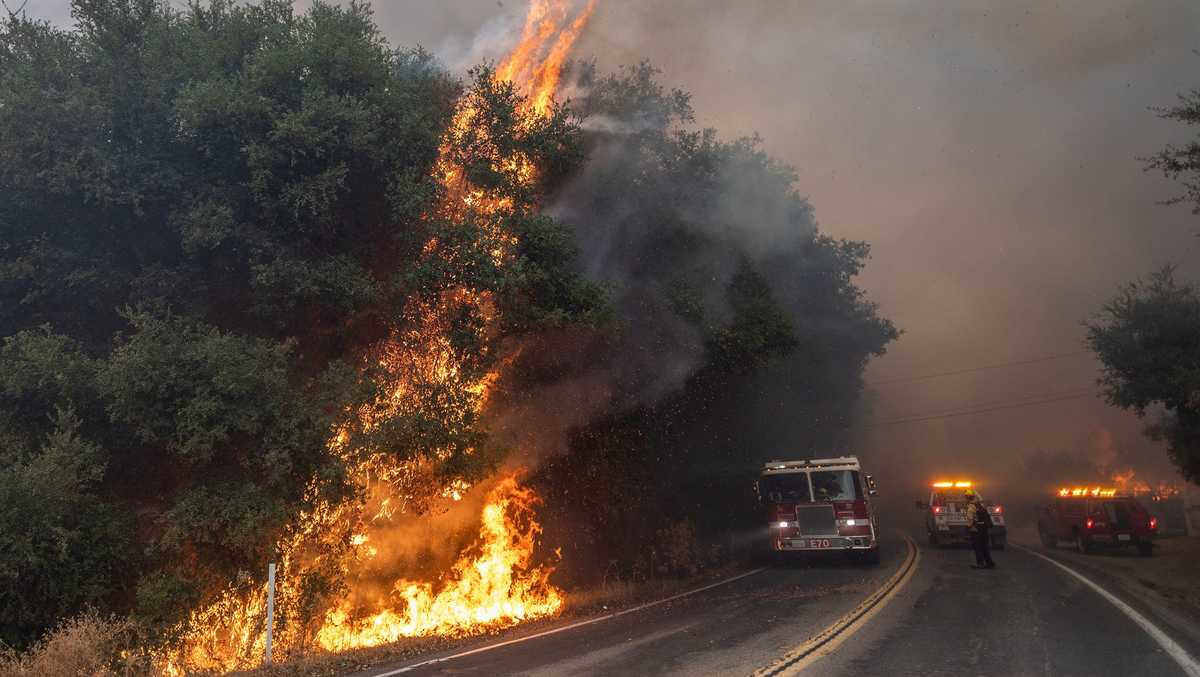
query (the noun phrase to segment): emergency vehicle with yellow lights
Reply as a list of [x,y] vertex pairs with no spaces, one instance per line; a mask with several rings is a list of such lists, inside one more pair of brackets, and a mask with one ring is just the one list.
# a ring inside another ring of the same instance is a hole
[[967,492],[971,491],[978,495],[983,505],[989,512],[993,527],[989,530],[992,548],[1003,550],[1007,542],[1007,532],[1003,506],[985,499],[974,480],[943,480],[932,482],[928,501],[916,500],[916,507],[924,511],[929,543],[934,547],[959,542],[971,542],[967,521]]
[[878,531],[873,498],[877,493],[873,477],[863,473],[858,459],[854,455],[831,458],[783,461],[776,460],[765,463],[756,486],[768,525],[768,549],[779,556],[789,553],[821,552],[843,552],[857,555],[872,563],[879,563]]
[[1112,548],[1135,547],[1142,556],[1152,556],[1158,527],[1157,519],[1132,496],[1120,494],[1115,488],[1096,486],[1078,486],[1059,488],[1049,502],[1038,510],[1038,532],[1042,544],[1047,547],[1056,547],[1063,542],[1068,542],[1081,553],[1087,553],[1099,547]]

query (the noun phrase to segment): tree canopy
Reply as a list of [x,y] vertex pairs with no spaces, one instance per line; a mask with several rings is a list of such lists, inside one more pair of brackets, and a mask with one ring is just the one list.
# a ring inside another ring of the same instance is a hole
[[[1088,342],[1103,364],[1101,383],[1110,404],[1133,411],[1140,417],[1157,408],[1159,416],[1145,431],[1154,439],[1167,441],[1169,456],[1185,479],[1200,484],[1200,296],[1193,284],[1177,281],[1174,266],[1166,266],[1145,279],[1126,284],[1094,320],[1088,323]],[[1194,213],[1200,213],[1200,140],[1194,139],[1180,146],[1170,144],[1145,160],[1147,169],[1157,170],[1181,184],[1183,191],[1167,203],[1191,203]],[[1161,117],[1193,126],[1200,124],[1200,89],[1182,93],[1174,106],[1155,109]]]
[[1194,285],[1176,281],[1173,268],[1167,267],[1142,280],[1128,284],[1105,306],[1101,315],[1088,325],[1088,341],[1103,363],[1102,385],[1111,404],[1144,415],[1155,406],[1161,408],[1161,418],[1147,429],[1153,438],[1166,440],[1170,457],[1185,479],[1200,484],[1200,293]]

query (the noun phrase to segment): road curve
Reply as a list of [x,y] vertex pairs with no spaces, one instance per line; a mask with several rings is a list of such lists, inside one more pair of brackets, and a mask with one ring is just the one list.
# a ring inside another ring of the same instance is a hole
[[[933,549],[922,544],[919,561],[898,589],[874,606],[869,618],[840,633],[836,645],[800,665],[803,674],[852,676],[937,675],[1188,675],[1177,660],[1138,624],[1097,591],[1033,553],[1009,548],[996,554],[997,570],[985,571],[970,569],[971,553],[965,549]],[[899,534],[884,539],[881,567],[832,563],[780,566],[668,602],[566,630],[492,648],[502,642],[492,638],[442,654],[360,673],[355,677],[373,677],[387,673],[409,675],[747,675],[776,664],[810,638],[828,630],[901,573],[909,547]],[[1184,656],[1197,656],[1196,647],[1182,645]]]

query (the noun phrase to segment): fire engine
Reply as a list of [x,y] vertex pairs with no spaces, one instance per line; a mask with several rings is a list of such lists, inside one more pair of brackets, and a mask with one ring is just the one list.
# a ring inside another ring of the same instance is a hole
[[1068,541],[1080,552],[1085,554],[1098,547],[1116,547],[1135,546],[1142,556],[1152,556],[1158,526],[1157,521],[1133,496],[1119,494],[1113,487],[1060,487],[1049,503],[1038,510],[1038,532],[1044,547],[1056,547],[1062,541]]
[[778,557],[790,553],[826,551],[853,553],[876,565],[880,559],[873,497],[877,494],[873,477],[863,473],[858,459],[853,455],[833,458],[800,460],[776,460],[766,463],[757,484],[757,491],[767,519],[769,550]]
[[967,503],[965,496],[968,489],[974,491],[989,512],[993,526],[989,531],[992,548],[1004,549],[1007,539],[1004,511],[1002,505],[986,500],[979,491],[976,483],[970,480],[944,480],[931,482],[929,501],[916,500],[916,507],[924,511],[929,543],[935,547],[956,542],[970,542],[970,536],[966,516]]

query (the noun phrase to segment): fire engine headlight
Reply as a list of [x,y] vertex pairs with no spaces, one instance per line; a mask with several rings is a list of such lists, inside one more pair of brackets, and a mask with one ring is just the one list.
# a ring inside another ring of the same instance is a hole
[[785,521],[782,521],[777,524],[778,529],[779,528],[787,528],[789,525],[789,523]]
[[858,522],[854,519],[847,519],[846,522],[845,522],[847,526],[856,526]]

